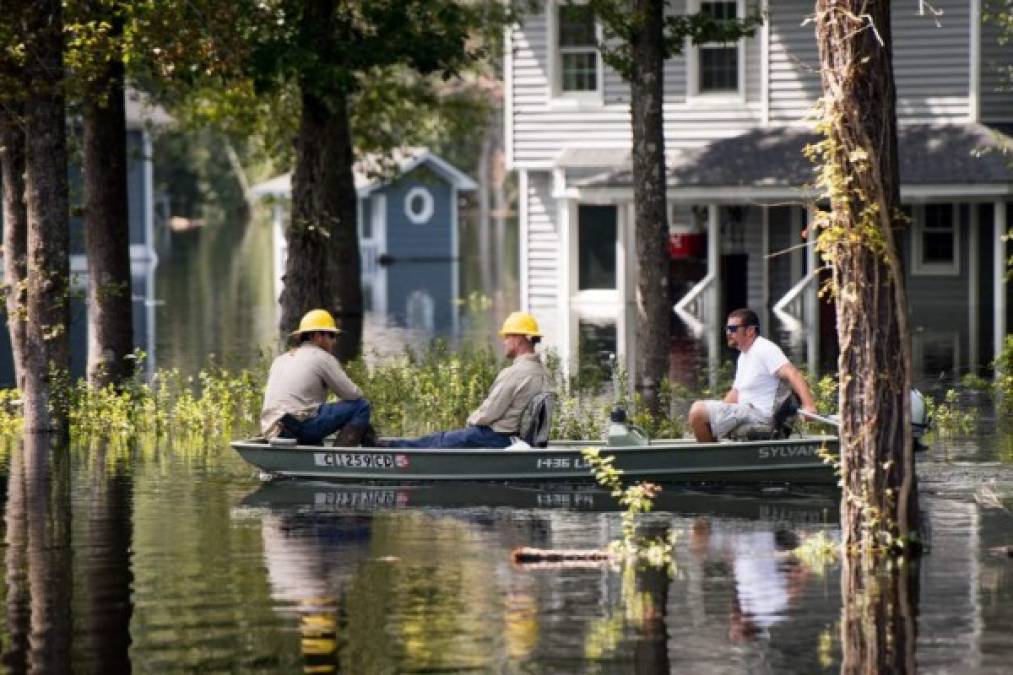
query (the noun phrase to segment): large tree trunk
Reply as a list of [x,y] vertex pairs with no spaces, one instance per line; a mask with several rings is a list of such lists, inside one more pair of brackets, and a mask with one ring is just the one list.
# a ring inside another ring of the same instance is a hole
[[67,432],[67,396],[59,388],[69,372],[69,292],[67,159],[64,97],[62,92],[63,44],[61,3],[57,0],[45,0],[37,3],[29,21],[26,54],[28,95],[25,107],[26,128],[27,290],[27,338],[23,357],[24,389],[24,427],[27,432],[56,431],[65,436]]
[[[288,247],[283,290],[281,296],[281,329],[283,334],[296,328],[301,317],[307,310],[325,308],[334,315],[341,330],[336,351],[340,360],[348,360],[358,355],[361,347],[363,314],[355,188],[353,174],[353,156],[346,90],[304,80],[300,83],[302,108],[300,127],[296,140],[296,163],[292,183],[292,216],[286,238]],[[307,4],[304,13],[305,31],[311,39],[326,40],[332,33],[334,0],[316,0]]]
[[0,172],[3,190],[3,246],[6,318],[11,343],[17,389],[24,391],[23,361],[27,336],[26,314],[27,292],[26,284],[27,264],[27,213],[25,203],[25,140],[21,107],[9,102],[0,109]]
[[633,64],[631,82],[631,100],[633,151],[632,161],[635,210],[635,232],[637,259],[636,320],[636,388],[648,409],[655,413],[659,412],[659,392],[662,381],[668,374],[672,303],[668,275],[667,245],[666,186],[662,106],[663,84],[663,15],[664,3],[660,0],[635,0],[633,11],[643,18],[642,28],[632,43]]
[[900,208],[890,16],[890,3],[883,0],[817,0],[816,27],[822,71],[826,139],[822,145],[832,212],[822,216],[821,245],[832,264],[840,354],[841,461],[843,478],[842,523],[846,550],[867,557],[896,547],[917,531],[919,520],[910,421],[911,358],[907,300],[903,267],[895,237],[906,222]]
[[[85,206],[84,218],[88,273],[88,380],[93,386],[100,387],[110,383],[121,383],[133,373],[133,361],[127,358],[133,350],[133,337],[127,182],[126,123],[124,97],[124,67],[121,59],[113,58],[108,61],[105,70],[91,88],[84,106],[84,146],[83,150]],[[122,19],[114,17],[114,35],[122,35]]]

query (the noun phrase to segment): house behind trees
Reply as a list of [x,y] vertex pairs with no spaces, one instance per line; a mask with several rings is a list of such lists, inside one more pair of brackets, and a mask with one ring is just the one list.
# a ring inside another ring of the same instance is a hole
[[[689,46],[665,67],[665,129],[673,284],[678,301],[673,311],[676,333],[703,338],[712,364],[719,358],[722,322],[727,310],[746,304],[758,310],[765,332],[776,333],[816,368],[831,363],[835,346],[832,311],[817,299],[816,254],[803,236],[814,175],[802,149],[815,138],[806,116],[822,91],[813,24],[802,25],[813,4],[802,0],[708,2],[685,0],[669,3],[675,11],[705,11],[730,18],[760,7],[769,18],[755,36],[734,43]],[[1012,325],[1005,269],[1007,246],[1001,238],[1009,226],[1013,189],[1012,162],[999,151],[1013,137],[1013,96],[1008,79],[1013,49],[999,44],[998,28],[982,21],[980,1],[940,0],[920,14],[920,2],[893,3],[893,32],[902,200],[913,222],[902,240],[910,293],[915,369],[925,373],[976,371],[990,362]],[[629,86],[603,62],[595,44],[602,27],[572,4],[548,0],[507,34],[505,107],[508,165],[517,172],[520,189],[521,305],[535,315],[566,365],[574,367],[579,349],[614,349],[628,358],[635,348],[632,304],[635,287]]]

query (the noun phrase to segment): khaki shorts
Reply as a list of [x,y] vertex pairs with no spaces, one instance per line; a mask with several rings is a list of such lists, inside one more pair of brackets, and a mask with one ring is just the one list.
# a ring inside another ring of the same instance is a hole
[[715,437],[725,437],[738,426],[743,425],[764,424],[769,425],[773,423],[772,414],[766,414],[751,404],[727,403],[714,400],[706,400],[705,404],[709,419],[710,426]]

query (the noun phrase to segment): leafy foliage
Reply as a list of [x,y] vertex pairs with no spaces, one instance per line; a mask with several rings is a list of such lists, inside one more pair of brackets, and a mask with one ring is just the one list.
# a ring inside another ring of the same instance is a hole
[[[628,81],[634,76],[636,65],[633,48],[644,28],[647,17],[631,9],[630,3],[625,0],[590,0],[587,5],[603,26],[603,39],[598,45],[604,61]],[[729,43],[754,34],[757,27],[763,24],[763,15],[755,13],[741,19],[719,19],[703,11],[691,14],[666,14],[664,21],[663,58],[667,59],[682,53],[688,41],[695,45],[713,42]],[[666,4],[665,0],[657,0]]]

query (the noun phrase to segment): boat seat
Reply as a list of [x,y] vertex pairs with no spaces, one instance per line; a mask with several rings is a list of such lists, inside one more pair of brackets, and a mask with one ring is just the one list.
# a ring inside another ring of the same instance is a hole
[[521,414],[519,433],[519,437],[532,447],[539,448],[547,447],[548,442],[551,431],[552,419],[556,397],[553,392],[543,392],[534,396]]
[[792,432],[800,405],[800,400],[789,385],[782,380],[775,395],[773,420],[771,424],[741,424],[730,431],[728,437],[734,440],[750,441],[788,438]]

